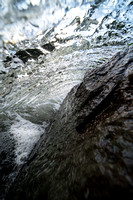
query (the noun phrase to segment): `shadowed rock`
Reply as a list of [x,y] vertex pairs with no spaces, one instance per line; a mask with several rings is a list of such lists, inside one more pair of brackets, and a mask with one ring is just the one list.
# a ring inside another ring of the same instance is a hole
[[41,55],[43,55],[42,51],[41,51],[38,49],[27,49],[25,50],[19,50],[15,55],[25,63],[26,62],[28,61],[26,60],[33,58],[31,59],[36,59]]
[[46,49],[46,50],[51,52],[52,51],[56,48],[55,47],[53,44],[49,43],[42,45],[42,48]]
[[92,70],[87,72],[82,83],[74,87],[67,96],[62,104],[53,121],[47,129],[46,137],[41,139],[32,153],[27,163],[23,168],[8,194],[7,199],[23,199],[74,200],[111,199],[118,198],[133,199],[133,111],[133,101],[132,97],[133,89],[133,45],[123,51],[118,53],[106,63]]

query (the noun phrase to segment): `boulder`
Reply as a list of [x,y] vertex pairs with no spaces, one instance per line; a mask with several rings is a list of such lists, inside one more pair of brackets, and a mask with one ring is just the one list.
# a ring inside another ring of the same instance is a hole
[[133,45],[118,53],[104,64],[88,71],[85,76],[81,84],[74,87],[67,96],[63,102],[55,117],[47,129],[46,135],[42,137],[30,156],[29,160],[22,169],[7,195],[7,199],[19,200],[23,199],[28,200],[34,199],[53,200],[76,200],[111,199],[118,198],[133,199],[133,98]]

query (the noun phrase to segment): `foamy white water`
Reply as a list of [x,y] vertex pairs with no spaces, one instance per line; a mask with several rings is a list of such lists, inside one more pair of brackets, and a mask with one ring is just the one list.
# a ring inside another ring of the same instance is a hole
[[31,122],[23,118],[19,115],[17,115],[17,116],[14,123],[11,126],[10,130],[10,134],[14,137],[15,141],[15,149],[16,163],[19,165],[23,163],[27,158],[33,148],[35,144],[40,138],[41,135],[44,134],[46,125],[45,122],[42,127],[42,125],[38,125]]

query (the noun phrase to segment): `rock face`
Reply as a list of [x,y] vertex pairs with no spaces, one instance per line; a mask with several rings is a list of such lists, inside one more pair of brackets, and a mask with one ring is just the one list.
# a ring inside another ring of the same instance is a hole
[[133,198],[133,101],[132,97],[133,87],[133,45],[121,52],[117,53],[114,57],[104,64],[92,70],[87,72],[82,83],[74,87],[65,99],[54,119],[48,128],[46,136],[38,143],[27,163],[23,168],[8,194],[7,199],[39,199],[58,200],[111,199],[121,197],[128,199]]

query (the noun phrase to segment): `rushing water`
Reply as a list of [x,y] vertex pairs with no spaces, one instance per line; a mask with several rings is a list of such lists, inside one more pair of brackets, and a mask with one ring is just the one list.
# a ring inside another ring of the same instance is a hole
[[82,0],[54,1],[42,0],[38,1],[32,0],[10,0],[6,1],[0,0],[0,60],[0,151],[0,198],[3,199],[5,195],[23,163],[25,162],[34,146],[41,136],[45,134],[45,129],[59,107],[64,98],[73,86],[81,82],[86,71],[100,65],[121,49],[133,42],[133,1],[129,0],[100,0]]

